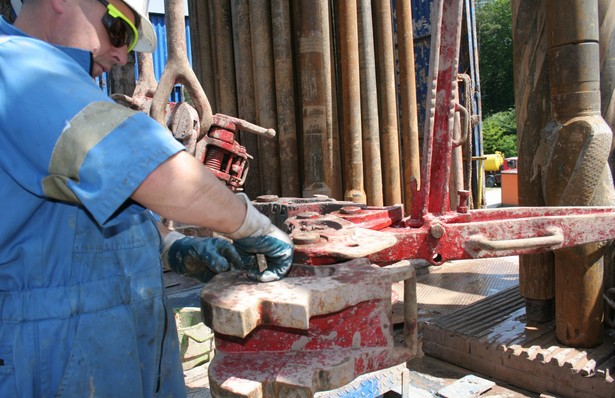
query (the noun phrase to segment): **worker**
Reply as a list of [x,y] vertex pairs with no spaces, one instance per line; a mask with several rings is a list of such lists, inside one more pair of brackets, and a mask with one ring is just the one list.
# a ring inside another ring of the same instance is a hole
[[[198,161],[184,151],[167,130],[145,114],[119,106],[102,93],[93,78],[126,62],[129,50],[153,52],[157,38],[147,16],[148,0],[25,0],[13,26],[0,19],[0,167],[0,306],[0,397],[181,397],[186,395],[173,312],[164,295],[161,258],[172,268],[209,280],[216,272],[243,268],[253,280],[268,282],[282,278],[289,271],[294,248],[287,235],[272,225],[268,218],[256,211],[246,196],[233,194]],[[154,215],[214,229],[232,240],[191,238],[156,227]],[[264,254],[269,268],[261,272],[256,266],[255,254]]]

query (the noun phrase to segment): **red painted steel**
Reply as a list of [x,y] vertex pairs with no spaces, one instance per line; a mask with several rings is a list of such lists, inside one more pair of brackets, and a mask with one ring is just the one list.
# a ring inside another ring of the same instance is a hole
[[[414,269],[407,263],[385,268],[373,267],[366,258],[350,262],[320,267],[295,265],[285,280],[264,284],[251,281],[239,272],[222,273],[216,277],[216,283],[206,285],[201,294],[205,324],[214,330],[216,341],[216,354],[209,367],[210,386],[214,396],[236,397],[257,396],[303,396],[308,397],[319,391],[341,387],[362,374],[394,366],[413,357],[417,349],[417,330]],[[391,284],[404,280],[404,295],[409,307],[404,309],[406,327],[403,342],[397,341],[393,332],[392,315]]]
[[252,157],[247,153],[246,148],[238,143],[235,139],[240,130],[262,135],[271,138],[275,136],[275,130],[267,129],[252,124],[244,120],[226,115],[216,114],[212,118],[212,124],[208,132],[196,145],[196,157],[233,191],[241,191],[245,182],[249,168],[249,161]]
[[[429,112],[427,117],[424,141],[421,186],[415,181],[411,181],[415,194],[410,217],[380,229],[379,216],[383,224],[391,220],[388,216],[369,213],[374,226],[368,226],[361,214],[369,209],[363,208],[349,217],[330,212],[302,220],[298,217],[290,218],[286,223],[296,244],[295,261],[316,265],[325,264],[368,254],[369,259],[378,264],[387,264],[401,259],[420,258],[437,265],[450,260],[495,257],[542,252],[615,238],[615,207],[523,208],[468,210],[468,192],[460,191],[457,211],[451,211],[448,189],[453,138],[454,111],[460,107],[453,94],[457,88],[457,76],[462,2],[458,0],[438,0],[433,3],[434,9],[432,47],[440,49],[431,53],[430,68],[430,89],[428,95]],[[377,229],[384,244],[374,245],[375,235],[365,233],[361,228]],[[395,240],[393,244],[386,240],[386,236]]]

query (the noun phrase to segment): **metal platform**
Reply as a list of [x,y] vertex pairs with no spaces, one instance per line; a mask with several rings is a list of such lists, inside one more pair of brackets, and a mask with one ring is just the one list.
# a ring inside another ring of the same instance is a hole
[[606,333],[604,344],[596,348],[579,350],[561,345],[555,339],[554,326],[530,327],[525,323],[524,299],[519,295],[517,287],[512,287],[466,307],[427,322],[423,326],[423,351],[427,354],[483,374],[533,391],[571,398],[615,397],[615,386],[613,375],[615,368],[615,339]]

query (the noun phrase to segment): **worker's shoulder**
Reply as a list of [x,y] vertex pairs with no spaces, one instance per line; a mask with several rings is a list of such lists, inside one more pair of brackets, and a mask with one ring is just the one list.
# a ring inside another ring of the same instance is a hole
[[36,58],[40,60],[44,59],[46,63],[50,59],[61,56],[62,52],[57,49],[52,45],[36,38],[18,35],[4,35],[0,34],[0,53],[3,55],[1,59],[10,62],[14,62],[20,59]]
[[90,53],[83,50],[64,47],[58,47],[38,39],[24,36],[13,35],[5,36],[0,36],[0,68],[7,77],[15,78],[21,81],[27,80],[33,82],[37,79],[63,80],[67,76],[79,76],[78,80],[90,82],[89,70],[91,61]]

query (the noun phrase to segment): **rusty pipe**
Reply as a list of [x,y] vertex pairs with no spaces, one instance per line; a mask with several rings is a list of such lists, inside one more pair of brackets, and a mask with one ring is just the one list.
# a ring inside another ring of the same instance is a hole
[[[254,89],[254,81],[252,63],[253,52],[252,52],[250,23],[249,0],[231,0],[234,58],[242,61],[235,64],[235,71],[237,91],[242,94],[237,96],[237,111],[240,118],[247,120],[256,120],[256,109]],[[250,168],[253,170],[259,170],[260,158],[258,155],[258,149],[257,136],[248,132],[240,131],[240,142],[246,149],[247,153],[254,155],[250,162]],[[245,192],[251,197],[258,195],[262,192],[260,176],[253,173],[246,180],[244,187]]]
[[[255,91],[255,100],[258,124],[266,126],[277,126],[277,117],[274,76],[270,2],[266,0],[253,0],[249,2],[250,8],[250,21],[253,55],[253,64]],[[258,137],[258,150],[260,158],[260,174],[263,194],[280,194],[280,166],[278,144],[277,140],[266,139]]]
[[271,5],[272,15],[273,45],[276,99],[278,120],[278,131],[281,169],[281,195],[295,197],[300,196],[300,186],[298,160],[296,155],[298,150],[295,114],[295,104],[291,30],[290,19],[290,3],[286,0],[272,0]]
[[216,79],[216,100],[218,107],[217,112],[230,115],[237,115],[237,107],[235,65],[232,26],[232,11],[230,0],[218,0],[210,2],[213,16],[214,32],[213,36],[214,42],[215,73]]
[[402,199],[399,152],[399,137],[397,117],[397,99],[395,87],[395,77],[391,2],[387,1],[375,1],[376,13],[377,47],[379,71],[378,76],[380,114],[381,140],[383,154],[382,158],[384,195],[384,205],[402,204]]
[[381,165],[378,108],[378,91],[376,83],[376,72],[371,4],[371,0],[358,0],[358,24],[360,72],[361,119],[363,143],[365,186],[368,204],[374,206],[383,206],[382,169]]
[[200,44],[192,47],[192,63],[193,69],[197,78],[201,83],[209,101],[214,114],[217,108],[215,88],[214,58],[212,47],[213,35],[212,20],[209,2],[197,2],[189,1],[188,6],[191,24],[190,28],[191,42]]
[[340,26],[341,73],[343,114],[343,123],[345,154],[345,164],[346,186],[344,199],[358,203],[367,203],[364,189],[361,126],[361,104],[358,44],[357,0],[346,0],[339,2]]
[[302,191],[303,197],[310,197],[316,194],[331,195],[331,190],[325,182],[325,169],[327,133],[327,92],[326,77],[328,72],[325,66],[325,59],[328,48],[324,39],[325,34],[323,16],[326,12],[326,2],[318,1],[300,0],[298,8],[298,35],[300,80],[303,142],[304,180]]
[[[540,179],[532,177],[532,161],[540,139],[540,131],[546,123],[550,112],[548,66],[548,61],[545,56],[546,40],[545,28],[547,11],[545,1],[535,2],[528,2],[521,0],[512,0],[513,20],[513,50],[515,85],[515,105],[517,120],[519,162],[518,171],[519,205],[524,206],[545,206]],[[544,253],[523,255],[519,256],[519,282],[520,294],[525,300],[527,320],[529,324],[549,322],[554,319],[554,299],[555,295],[554,256],[553,251]]]
[[416,95],[416,87],[414,57],[414,46],[411,1],[396,1],[396,8],[398,39],[398,46],[400,70],[400,95],[401,99],[400,108],[401,117],[400,128],[402,145],[404,196],[404,208],[409,214],[414,199],[412,185],[421,186],[420,172],[419,134],[418,129]]
[[324,60],[325,80],[326,128],[326,142],[324,155],[325,165],[325,178],[326,186],[330,188],[331,197],[343,199],[343,180],[341,162],[341,151],[340,147],[341,135],[339,125],[337,103],[338,105],[337,92],[334,88],[335,68],[333,67],[336,63],[332,61],[333,53],[331,35],[331,17],[333,4],[327,0],[319,0],[322,13],[323,37],[323,42],[325,48],[323,62]]

